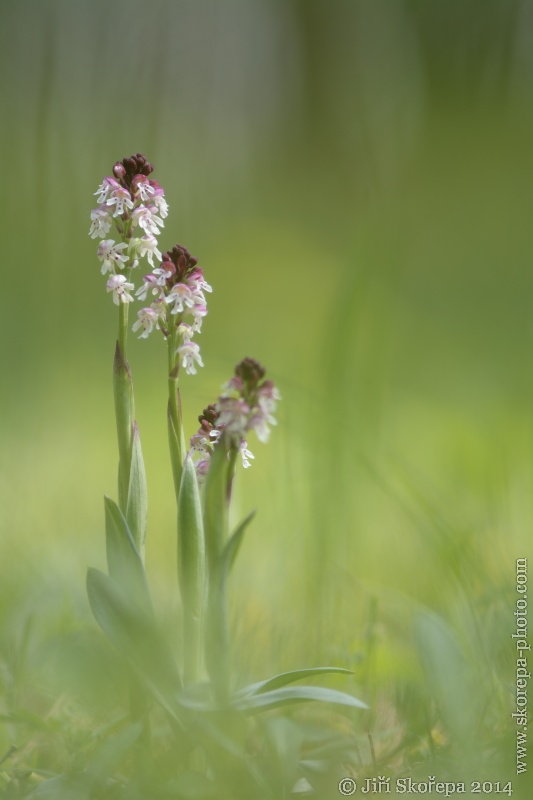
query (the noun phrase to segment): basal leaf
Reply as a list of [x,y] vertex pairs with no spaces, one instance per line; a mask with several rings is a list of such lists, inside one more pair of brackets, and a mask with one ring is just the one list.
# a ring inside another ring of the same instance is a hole
[[225,541],[227,530],[227,500],[226,496],[227,462],[224,447],[218,446],[214,450],[205,483],[205,525],[206,547],[209,567],[212,571],[218,563]]
[[139,433],[137,423],[134,421],[130,471],[127,502],[126,518],[138,551],[143,560],[146,535],[147,511],[147,497],[146,478]]
[[133,606],[123,587],[111,578],[98,570],[90,568],[87,575],[87,589],[90,605],[96,620],[106,635],[130,665],[139,679],[148,689],[155,698],[174,718],[178,719],[176,697],[181,687],[180,675],[171,653],[157,629],[155,618],[151,609]]
[[291,683],[319,675],[328,674],[344,674],[348,675],[353,674],[350,670],[334,667],[317,667],[291,671],[279,674],[269,679],[255,683],[243,688],[237,692],[235,696],[242,697],[249,695],[277,689]]
[[255,511],[252,511],[239,525],[230,537],[224,548],[221,559],[222,565],[222,573],[226,578],[234,564],[244,537],[245,531],[255,515]]
[[204,530],[200,497],[195,467],[191,458],[187,456],[184,465],[178,502],[178,577],[183,606],[184,624],[185,668],[185,683],[193,683],[197,680],[201,659],[204,617],[206,602],[206,562]]
[[126,520],[116,503],[110,497],[105,497],[106,549],[109,574],[116,581],[124,587],[134,602],[151,607],[151,603],[144,568],[138,551]]
[[189,455],[185,460],[178,502],[178,575],[183,604],[188,613],[201,614],[204,605],[205,583],[205,572],[206,568],[204,530],[200,497],[195,467]]
[[353,696],[333,689],[311,686],[291,687],[287,686],[282,688],[234,699],[234,707],[245,713],[258,713],[279,707],[303,702],[314,701],[331,703],[347,707],[367,709],[367,705]]

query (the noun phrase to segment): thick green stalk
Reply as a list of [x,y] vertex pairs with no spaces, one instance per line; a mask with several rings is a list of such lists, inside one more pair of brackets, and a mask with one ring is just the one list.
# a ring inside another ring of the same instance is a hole
[[131,372],[125,356],[125,337],[122,329],[124,317],[123,308],[125,304],[121,304],[120,310],[119,335],[116,345],[113,369],[113,379],[116,423],[119,455],[119,465],[118,484],[119,506],[126,516],[132,451],[134,411],[133,390]]
[[178,384],[179,370],[179,363],[176,358],[176,351],[178,344],[177,324],[180,322],[172,316],[169,311],[167,316],[168,332],[167,338],[168,356],[168,424],[169,446],[174,482],[176,500],[178,503],[182,476],[183,464],[186,453],[186,447],[183,426]]
[[[119,507],[126,519],[136,547],[143,564],[145,559],[146,513],[146,484],[139,435],[135,419],[133,386],[131,372],[126,356],[128,329],[128,304],[120,302],[119,309],[118,336],[116,345],[113,370],[113,379],[116,423],[119,455],[118,483]],[[135,677],[130,676],[129,691],[130,714],[132,721],[140,720],[143,724],[141,758],[145,758],[149,751],[151,735],[148,712],[150,705],[146,692]]]
[[177,549],[178,577],[183,609],[184,649],[184,684],[191,685],[198,681],[202,662],[204,617],[206,601],[206,563],[205,542],[201,503],[195,468],[191,458],[187,457],[185,461],[178,503],[178,528]]
[[119,506],[127,520],[138,551],[143,561],[146,531],[146,483],[139,434],[135,421],[134,398],[131,372],[126,357],[126,350],[128,327],[128,304],[119,303],[119,328],[114,360],[113,375],[115,410],[119,456],[118,483]]
[[230,686],[230,643],[228,613],[228,603],[223,554],[228,536],[229,510],[230,500],[228,491],[231,481],[225,446],[222,440],[215,448],[206,480],[204,498],[204,517],[208,574],[208,601],[205,646],[205,656],[207,668],[215,689],[218,701],[224,703],[228,701]]

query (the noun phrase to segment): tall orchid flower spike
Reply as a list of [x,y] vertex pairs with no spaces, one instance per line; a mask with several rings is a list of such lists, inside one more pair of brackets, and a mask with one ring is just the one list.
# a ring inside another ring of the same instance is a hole
[[[156,237],[164,225],[163,218],[169,213],[163,190],[157,181],[150,178],[154,168],[143,154],[139,153],[115,163],[111,174],[105,177],[95,193],[98,205],[91,213],[90,237],[99,240],[97,256],[101,264],[101,273],[107,276],[106,288],[118,310],[118,333],[113,373],[116,420],[119,451],[119,508],[127,521],[139,553],[143,557],[146,528],[146,496],[143,465],[138,431],[135,420],[132,378],[127,358],[128,315],[130,305],[134,300],[135,286],[131,279],[133,271],[145,256],[151,266],[154,258],[161,258]],[[153,328],[158,328],[162,310],[145,309],[134,329],[142,328],[141,336],[145,338]]]
[[254,454],[248,449],[247,434],[254,430],[260,442],[268,441],[271,426],[277,424],[274,415],[280,395],[273,382],[269,380],[263,380],[266,371],[258,362],[250,358],[246,358],[236,366],[234,375],[222,388],[222,393],[216,402],[208,406],[199,417],[200,428],[190,441],[191,452],[195,458],[198,481],[202,482],[205,478],[216,446],[224,447],[228,457],[240,454],[244,468],[251,467],[250,460],[254,459]]
[[[109,272],[113,276],[123,275],[129,284],[132,270],[138,265],[140,258],[146,257],[151,267],[154,257],[161,258],[156,237],[164,225],[163,219],[168,213],[168,206],[164,197],[164,191],[158,182],[147,177],[153,172],[153,167],[142,154],[138,153],[117,163],[113,166],[113,176],[105,177],[95,193],[99,205],[91,211],[91,226],[88,234],[93,238],[101,239],[98,249],[98,257],[102,262],[102,274]],[[128,303],[134,299],[122,292],[120,301]],[[120,241],[107,237],[113,227]],[[113,281],[112,285],[120,285],[121,281]],[[120,338],[124,345],[124,334]],[[115,293],[112,299],[117,302]]]
[[[201,329],[203,320],[207,313],[206,294],[213,290],[204,278],[203,271],[198,265],[198,260],[183,246],[178,244],[161,256],[159,266],[154,267],[151,260],[152,272],[144,276],[142,284],[136,291],[137,298],[144,302],[150,297],[150,306],[141,309],[133,326],[134,331],[142,331],[139,338],[147,338],[153,330],[161,330],[167,342],[168,352],[169,398],[169,439],[175,482],[175,491],[178,496],[183,464],[186,453],[178,392],[178,381],[180,370],[184,370],[186,374],[193,375],[197,373],[197,367],[204,367],[199,346],[193,338]],[[161,195],[155,194],[152,199],[159,212],[159,216],[151,218],[160,225],[166,214],[166,206]]]

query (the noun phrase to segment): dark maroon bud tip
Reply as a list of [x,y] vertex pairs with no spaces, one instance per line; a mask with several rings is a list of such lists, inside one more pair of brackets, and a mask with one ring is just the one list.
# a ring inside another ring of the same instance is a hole
[[118,162],[114,165],[113,169],[113,173],[115,177],[119,180],[123,179],[124,178],[126,174],[126,170],[122,163]]

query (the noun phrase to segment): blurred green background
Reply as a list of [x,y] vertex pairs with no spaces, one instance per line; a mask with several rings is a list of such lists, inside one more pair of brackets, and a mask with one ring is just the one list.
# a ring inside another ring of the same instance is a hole
[[[369,0],[75,1],[3,0],[0,7],[2,293],[1,299],[0,599],[4,702],[48,715],[66,686],[83,699],[87,680],[108,653],[89,614],[84,585],[86,566],[104,564],[102,494],[115,495],[117,461],[111,380],[116,318],[88,231],[94,192],[115,161],[140,150],[153,162],[171,208],[160,243],[165,250],[178,241],[197,255],[214,290],[200,343],[206,368],[182,385],[188,431],[244,355],[260,359],[282,392],[278,426],[268,446],[250,442],[257,461],[238,478],[235,516],[259,509],[233,580],[233,612],[239,668],[244,679],[326,660],[356,669],[353,688],[373,703],[370,726],[383,749],[413,732],[447,718],[441,687],[453,692],[451,673],[433,693],[428,640],[416,625],[421,612],[430,611],[443,620],[473,675],[482,676],[489,700],[472,724],[485,731],[483,757],[499,752],[512,773],[514,559],[531,554],[533,347],[532,270],[533,2],[514,0],[396,0],[388,4]],[[165,347],[156,337],[131,341],[130,355],[149,486],[148,569],[161,613],[173,627],[180,607],[175,582],[174,503],[166,443]],[[0,733],[6,749],[15,733]]]

